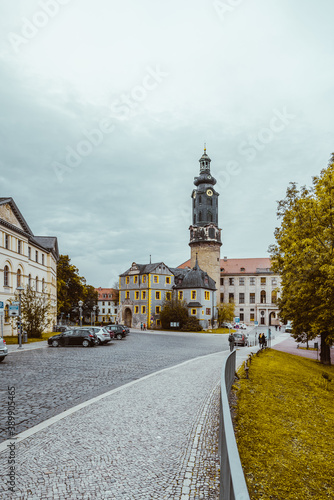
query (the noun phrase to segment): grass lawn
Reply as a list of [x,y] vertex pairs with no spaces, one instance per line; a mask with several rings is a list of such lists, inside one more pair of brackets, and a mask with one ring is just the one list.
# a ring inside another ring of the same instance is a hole
[[[43,333],[41,338],[28,338],[28,343],[35,342],[39,342],[45,340],[46,340],[53,335],[57,334],[55,333]],[[4,336],[4,339],[8,345],[18,344],[18,337],[16,336]]]
[[[229,333],[229,329],[227,328],[220,328],[216,329],[213,329],[207,330],[203,333],[208,333],[223,334],[227,334]],[[231,329],[231,333],[236,332],[236,330],[235,329]]]
[[[249,380],[241,378],[234,386],[236,392],[235,425],[236,436],[240,455],[251,499],[293,500],[321,500],[334,498],[334,366],[326,367],[313,360],[269,349],[253,357],[249,372]],[[333,379],[330,383],[322,375],[324,374]]]

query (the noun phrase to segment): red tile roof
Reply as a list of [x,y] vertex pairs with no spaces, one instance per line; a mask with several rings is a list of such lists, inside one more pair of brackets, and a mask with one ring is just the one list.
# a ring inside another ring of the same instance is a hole
[[[241,274],[255,274],[259,269],[266,271],[271,268],[271,263],[270,258],[250,258],[230,259],[224,260],[224,258],[220,258],[220,266],[221,270],[224,269],[221,274],[234,274],[232,275]],[[190,267],[190,259],[177,267],[181,268]],[[245,270],[241,271],[242,267]]]
[[[111,288],[103,288],[99,287],[94,289],[98,292],[98,300],[117,300],[118,296],[118,290]],[[102,295],[106,295],[105,297]],[[111,297],[108,296],[111,295]]]

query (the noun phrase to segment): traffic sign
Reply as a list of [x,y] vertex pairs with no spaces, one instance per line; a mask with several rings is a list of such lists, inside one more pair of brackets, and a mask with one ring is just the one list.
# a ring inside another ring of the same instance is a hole
[[239,323],[240,321],[240,317],[235,317],[235,323]]
[[14,304],[14,305],[12,304],[10,305],[9,306],[9,316],[13,316],[14,317],[19,316],[19,305]]
[[254,325],[257,326],[258,326],[258,321],[254,321]]

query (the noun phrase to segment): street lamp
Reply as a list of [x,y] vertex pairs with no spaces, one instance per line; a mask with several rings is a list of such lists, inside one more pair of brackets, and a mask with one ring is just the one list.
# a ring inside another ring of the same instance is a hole
[[80,321],[80,326],[82,326],[82,311],[83,301],[80,300],[78,303],[79,307]]
[[15,289],[18,291],[19,295],[19,327],[18,329],[19,345],[18,349],[22,348],[22,327],[21,308],[21,294],[23,290],[24,292],[24,287],[20,286]]
[[96,305],[94,305],[93,308],[94,324],[95,327],[96,313]]

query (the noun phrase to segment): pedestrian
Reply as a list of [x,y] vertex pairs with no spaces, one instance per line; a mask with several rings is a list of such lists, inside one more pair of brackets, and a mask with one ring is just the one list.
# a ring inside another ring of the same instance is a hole
[[275,331],[277,331],[277,325],[275,325]]
[[264,346],[264,341],[265,341],[264,337],[264,333],[261,332],[259,335],[258,339],[260,347],[261,347],[261,350]]
[[279,331],[281,331],[281,325],[279,325]]
[[144,322],[143,326],[143,330],[146,330],[146,324]]
[[234,338],[233,334],[230,333],[228,337],[229,344],[230,348],[231,353],[232,352],[234,348]]
[[141,330],[143,330],[143,322],[141,322]]

